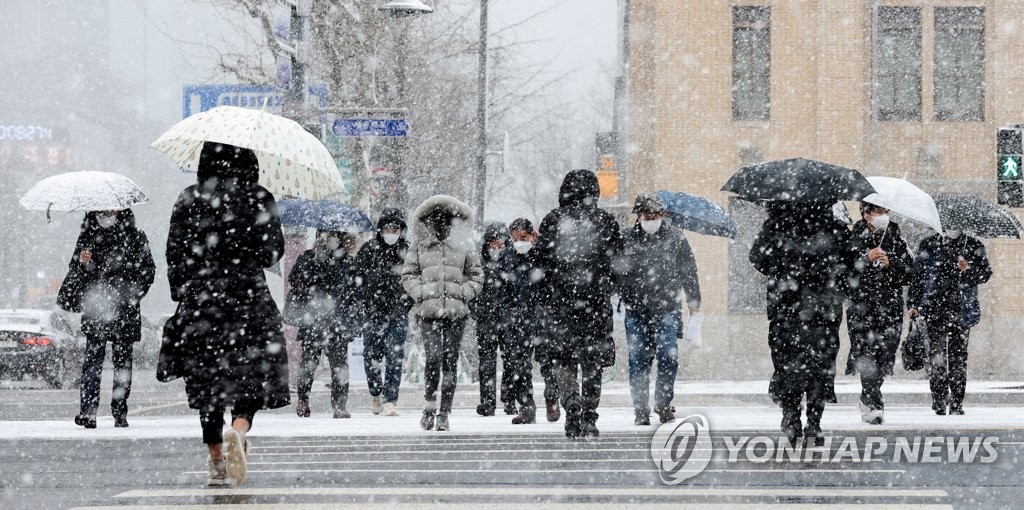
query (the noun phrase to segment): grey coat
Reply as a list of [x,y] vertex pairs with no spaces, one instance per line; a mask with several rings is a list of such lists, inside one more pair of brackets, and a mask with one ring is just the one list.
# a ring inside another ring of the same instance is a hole
[[472,212],[468,206],[454,197],[443,195],[435,195],[424,201],[416,210],[413,216],[416,240],[407,253],[401,279],[404,288],[413,301],[415,315],[427,319],[460,319],[469,315],[468,304],[481,293],[483,280],[480,258],[470,241],[451,236],[441,242],[431,227],[423,220],[439,209],[449,212],[457,219],[471,220]]

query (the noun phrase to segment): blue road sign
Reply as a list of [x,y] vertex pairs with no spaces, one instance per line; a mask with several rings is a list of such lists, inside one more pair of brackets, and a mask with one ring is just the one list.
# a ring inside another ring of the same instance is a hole
[[[284,102],[285,92],[274,86],[261,86],[226,84],[214,85],[188,85],[183,87],[183,119],[197,113],[209,110],[215,107],[226,105],[257,109],[266,107],[266,111],[274,113],[280,113]],[[315,101],[321,109],[326,106],[328,98],[327,85],[314,85],[309,87],[309,95],[316,97]]]
[[344,118],[335,120],[332,125],[332,130],[335,135],[341,137],[402,137],[407,136],[409,129],[409,125],[405,119],[379,119],[357,118]]

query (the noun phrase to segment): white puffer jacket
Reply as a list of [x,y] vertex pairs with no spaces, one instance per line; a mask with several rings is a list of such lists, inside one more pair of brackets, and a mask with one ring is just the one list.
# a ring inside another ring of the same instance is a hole
[[457,319],[465,317],[469,314],[468,304],[481,293],[483,281],[483,273],[479,256],[474,249],[471,240],[457,238],[456,231],[444,241],[439,240],[432,227],[423,221],[438,209],[450,213],[456,219],[471,222],[472,212],[466,204],[453,197],[445,195],[435,195],[424,201],[416,210],[413,216],[416,243],[408,250],[402,273],[402,285],[414,303],[414,313],[424,319]]

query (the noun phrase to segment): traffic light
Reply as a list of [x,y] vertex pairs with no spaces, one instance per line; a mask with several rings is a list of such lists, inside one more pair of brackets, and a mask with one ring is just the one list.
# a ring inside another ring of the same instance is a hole
[[1012,207],[1024,207],[1024,155],[1024,147],[1022,147],[1022,133],[1020,129],[1014,128],[1002,128],[997,131],[997,191],[998,203]]

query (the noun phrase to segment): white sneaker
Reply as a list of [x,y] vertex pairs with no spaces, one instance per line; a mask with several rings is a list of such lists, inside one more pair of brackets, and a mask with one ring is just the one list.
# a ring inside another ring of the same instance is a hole
[[383,407],[381,399],[379,396],[373,396],[371,402],[370,407],[371,411],[374,415],[378,415],[382,413]]
[[243,485],[247,478],[247,461],[246,456],[251,446],[245,438],[245,433],[236,429],[230,427],[224,432],[225,466],[226,479],[230,485],[237,486]]
[[227,485],[225,461],[224,459],[216,459],[208,458],[208,477],[207,484],[211,487],[217,487]]
[[859,409],[861,413],[862,421],[869,424],[876,425],[881,425],[884,421],[884,410],[874,410],[867,406],[862,401],[858,401]]
[[396,404],[392,403],[384,403],[383,406],[383,414],[386,416],[398,416],[399,414],[397,411]]

